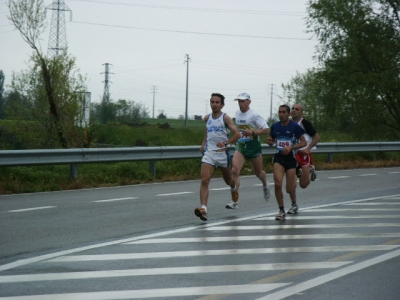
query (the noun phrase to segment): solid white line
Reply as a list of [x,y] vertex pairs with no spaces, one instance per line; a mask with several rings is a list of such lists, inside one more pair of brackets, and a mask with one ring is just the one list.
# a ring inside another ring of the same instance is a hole
[[400,205],[400,202],[374,202],[372,203],[351,203],[345,204],[343,205],[350,206],[371,206],[388,205]]
[[251,236],[208,237],[188,238],[172,238],[150,239],[142,240],[131,242],[125,244],[151,244],[174,243],[195,243],[199,242],[203,243],[208,242],[222,242],[233,241],[237,242],[244,241],[256,241],[279,240],[287,240],[310,239],[334,239],[357,238],[367,238],[396,237],[394,238],[400,237],[400,233],[373,233],[369,234],[321,234],[299,235],[273,235]]
[[[327,215],[321,216],[303,216],[295,215],[294,214],[293,219],[302,220],[319,220],[324,219],[322,220],[331,219],[371,219],[375,218],[382,219],[383,217],[386,219],[390,218],[394,218],[399,219],[400,215],[388,215],[384,214],[386,215],[372,215],[354,216],[339,215],[331,216]],[[258,217],[260,218],[255,218],[255,220],[275,220],[275,217]],[[306,212],[309,212],[308,208]]]
[[51,273],[44,273],[20,275],[16,275],[0,276],[0,283],[32,282],[35,281],[51,281],[96,278],[109,278],[135,276],[161,275],[184,274],[218,273],[223,272],[263,271],[278,270],[318,269],[325,269],[341,267],[352,262],[353,261],[343,261],[339,262],[316,262],[294,263],[281,263],[259,264],[227,265],[203,266],[183,267],[161,268],[130,269],[122,270],[87,271],[77,272]]
[[28,211],[39,210],[43,209],[56,208],[56,206],[46,206],[42,207],[28,208],[23,209],[11,210],[7,212],[23,212]]
[[65,256],[45,261],[45,263],[64,262],[98,261],[113,260],[128,260],[154,258],[166,258],[204,256],[235,255],[275,254],[278,253],[308,253],[331,252],[346,252],[369,251],[388,251],[400,247],[400,245],[362,245],[360,246],[345,246],[299,247],[264,248],[237,249],[225,250],[207,250],[185,251],[157,252],[133,253],[113,254],[91,255],[85,255]]
[[158,298],[163,299],[167,297],[195,296],[208,295],[222,295],[227,294],[227,290],[231,294],[265,293],[278,288],[288,285],[288,283],[270,283],[268,284],[231,285],[223,286],[191,287],[158,289],[138,290],[108,291],[81,293],[57,294],[9,297],[0,297],[3,300],[85,300],[110,300],[133,299]]
[[321,276],[304,282],[268,295],[256,300],[279,300],[302,292],[309,289],[326,283],[336,279],[341,278],[348,274],[356,272],[366,268],[383,262],[396,257],[400,255],[400,250],[395,250],[395,251],[388,253],[382,255],[359,263],[353,265],[347,266],[341,269]]
[[190,194],[194,192],[179,192],[177,193],[162,194],[154,195],[157,196],[168,196],[175,195]]
[[119,198],[111,199],[101,200],[91,201],[94,202],[99,202],[97,203],[106,202],[120,201],[129,200],[133,200],[138,198],[136,197],[128,197],[124,198]]
[[254,230],[277,229],[289,229],[312,228],[335,228],[350,227],[354,227],[358,228],[359,227],[363,228],[368,227],[396,227],[400,226],[400,223],[368,223],[364,224],[316,224],[294,225],[249,225],[241,226],[243,225],[235,226],[218,226],[207,228],[201,229],[207,231],[220,231],[241,230]]
[[[358,208],[336,208],[318,209],[314,209],[310,210],[306,209],[301,209],[298,211],[305,212],[335,212],[354,211],[396,211],[400,210],[400,208],[360,208],[356,207]],[[351,204],[343,204],[346,205],[353,205]],[[353,204],[356,205],[358,204]]]

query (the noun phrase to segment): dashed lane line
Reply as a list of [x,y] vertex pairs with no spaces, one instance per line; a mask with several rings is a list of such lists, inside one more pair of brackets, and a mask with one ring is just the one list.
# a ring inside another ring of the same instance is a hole
[[56,208],[56,206],[44,206],[42,207],[26,208],[24,209],[10,210],[7,212],[24,212],[29,211],[40,210],[45,209]]
[[100,203],[105,202],[111,202],[118,201],[133,200],[138,198],[136,197],[127,197],[125,198],[117,198],[113,199],[97,200],[91,202],[95,202]]

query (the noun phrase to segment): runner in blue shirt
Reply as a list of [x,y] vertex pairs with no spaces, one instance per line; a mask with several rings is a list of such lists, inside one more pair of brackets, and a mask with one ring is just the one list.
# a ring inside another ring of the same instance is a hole
[[307,145],[304,135],[304,130],[297,124],[293,121],[289,119],[290,115],[290,107],[287,105],[281,105],[279,108],[279,118],[280,122],[274,123],[271,127],[270,136],[266,141],[271,147],[276,143],[277,151],[273,157],[273,172],[275,187],[275,194],[279,207],[279,214],[274,218],[277,220],[284,220],[286,216],[284,205],[282,188],[283,178],[286,173],[286,192],[289,194],[292,201],[292,213],[296,213],[298,208],[296,201],[296,193],[297,180],[296,173],[297,161],[295,155],[297,150]]

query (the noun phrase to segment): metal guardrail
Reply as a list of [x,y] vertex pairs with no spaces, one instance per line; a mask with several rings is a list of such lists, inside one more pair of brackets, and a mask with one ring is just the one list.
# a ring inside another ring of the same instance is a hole
[[[112,148],[85,148],[63,149],[12,150],[0,150],[0,166],[18,166],[41,165],[71,164],[71,178],[77,179],[77,165],[87,163],[121,162],[134,161],[150,161],[150,170],[154,176],[156,171],[155,166],[156,161],[165,160],[173,160],[199,158],[202,156],[199,150],[200,146],[167,146],[163,147],[134,147]],[[361,152],[387,152],[400,151],[400,142],[375,142],[331,143],[319,143],[316,150],[312,153],[324,153],[328,154],[328,160],[332,163],[332,155],[336,153]],[[266,144],[262,144],[262,151],[263,155],[273,155],[277,149]],[[231,154],[234,150],[234,147],[230,147]]]

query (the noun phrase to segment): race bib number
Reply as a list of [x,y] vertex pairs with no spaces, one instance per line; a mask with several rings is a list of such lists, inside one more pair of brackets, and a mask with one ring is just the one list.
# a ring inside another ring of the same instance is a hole
[[290,146],[291,144],[291,139],[285,139],[279,138],[281,139],[277,139],[277,149],[280,151],[282,151],[284,147]]

